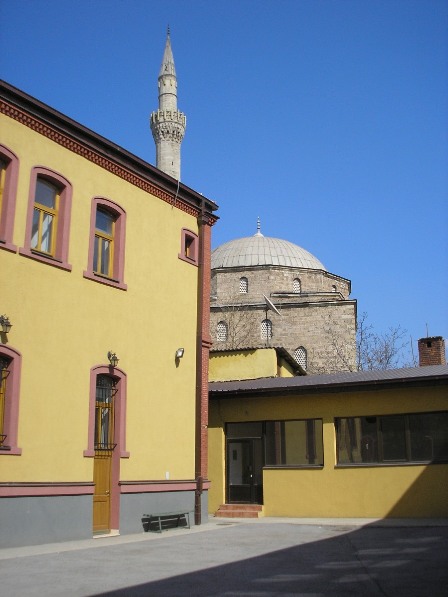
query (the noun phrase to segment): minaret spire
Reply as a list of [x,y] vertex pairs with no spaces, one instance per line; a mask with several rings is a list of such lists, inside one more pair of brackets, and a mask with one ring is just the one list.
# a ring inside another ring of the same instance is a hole
[[186,116],[177,109],[177,80],[170,38],[170,29],[168,25],[166,42],[161,66],[158,78],[159,100],[158,110],[152,113],[150,119],[151,129],[156,146],[156,166],[160,169],[180,181],[180,146],[185,133],[186,123]]

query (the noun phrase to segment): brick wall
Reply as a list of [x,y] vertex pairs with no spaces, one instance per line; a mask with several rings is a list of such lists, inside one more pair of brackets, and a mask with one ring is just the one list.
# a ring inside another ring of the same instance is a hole
[[419,362],[419,366],[440,365],[446,365],[445,340],[440,336],[436,337],[422,338],[418,340]]

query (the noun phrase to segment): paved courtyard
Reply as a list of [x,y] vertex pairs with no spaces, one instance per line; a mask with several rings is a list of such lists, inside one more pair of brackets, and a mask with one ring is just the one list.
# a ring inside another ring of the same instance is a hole
[[305,523],[299,519],[266,518],[255,521],[217,519],[190,530],[174,529],[161,534],[151,533],[31,547],[0,550],[1,594],[6,597],[97,596],[133,597],[154,596],[228,596],[251,597],[280,596],[444,597],[448,596],[448,525],[432,522],[415,524],[371,523],[360,524],[353,521],[316,521]]

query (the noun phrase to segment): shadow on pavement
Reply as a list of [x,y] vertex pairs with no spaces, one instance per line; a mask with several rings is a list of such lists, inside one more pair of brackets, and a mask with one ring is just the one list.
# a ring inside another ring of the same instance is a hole
[[[210,533],[198,533],[189,547],[191,553],[182,555],[182,565],[190,561],[190,568],[198,567],[196,571],[180,574],[175,560],[171,562],[171,575],[163,568],[169,555],[169,542],[161,542],[148,561],[148,572],[160,563],[168,577],[95,595],[107,597],[174,596],[257,596],[288,595],[313,597],[332,596],[444,597],[448,594],[448,529],[444,527],[381,527],[370,526],[355,529],[336,527],[317,527],[316,539],[324,534],[325,539],[313,540],[313,532],[307,529],[307,543],[300,543],[303,526],[296,524],[241,525],[219,530],[219,542],[215,540],[209,545]],[[292,545],[286,548],[276,550],[277,538]],[[257,556],[244,559],[245,545],[248,552],[264,552]],[[218,563],[227,558],[227,563]]]

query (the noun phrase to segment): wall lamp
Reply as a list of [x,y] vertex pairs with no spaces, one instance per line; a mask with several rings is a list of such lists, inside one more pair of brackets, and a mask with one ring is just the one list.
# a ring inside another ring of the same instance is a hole
[[184,353],[184,348],[179,348],[176,350],[175,357],[177,359],[179,359],[183,357]]
[[12,325],[9,320],[9,318],[5,315],[1,315],[0,318],[0,323],[1,329],[3,333],[9,333],[11,329]]
[[109,361],[111,366],[114,368],[117,367],[119,360],[115,352],[109,351],[107,355]]

